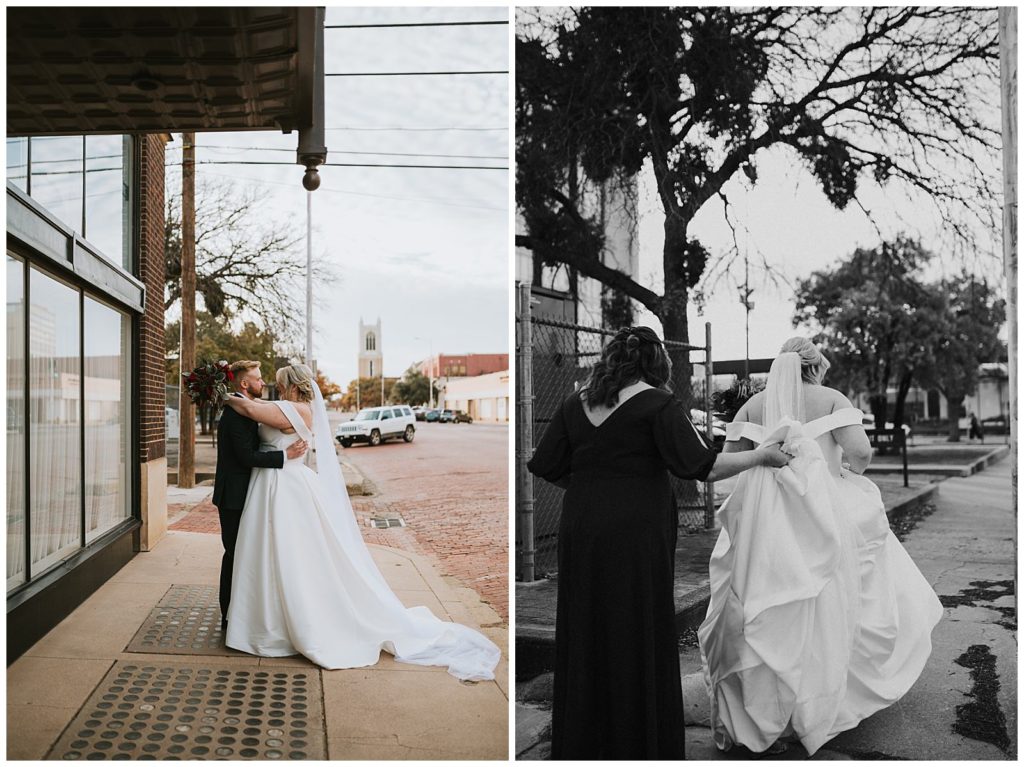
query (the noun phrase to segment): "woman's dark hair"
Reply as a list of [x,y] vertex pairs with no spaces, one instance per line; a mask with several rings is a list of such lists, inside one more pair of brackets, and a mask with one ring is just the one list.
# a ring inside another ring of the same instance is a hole
[[595,364],[583,389],[586,401],[591,406],[604,405],[610,408],[617,404],[619,392],[627,385],[642,380],[655,387],[667,390],[671,369],[671,363],[660,337],[648,327],[638,326],[620,329],[605,346],[600,360]]

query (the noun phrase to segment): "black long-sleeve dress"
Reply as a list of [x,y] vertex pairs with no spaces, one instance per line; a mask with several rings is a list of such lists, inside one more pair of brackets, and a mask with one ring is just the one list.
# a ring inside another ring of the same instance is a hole
[[530,472],[551,482],[569,476],[558,537],[558,595],[551,759],[685,759],[682,695],[674,615],[674,558],[677,534],[677,512],[667,472],[689,479],[705,479],[716,457],[669,392],[647,388],[622,403],[596,428],[588,419],[578,394],[567,398],[548,427],[529,465]]

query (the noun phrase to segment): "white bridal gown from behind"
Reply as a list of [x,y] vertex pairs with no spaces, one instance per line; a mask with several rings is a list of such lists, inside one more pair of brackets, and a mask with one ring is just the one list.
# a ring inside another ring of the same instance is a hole
[[719,749],[738,743],[760,753],[783,735],[796,735],[811,755],[830,739],[902,697],[917,680],[931,652],[931,632],[944,612],[934,592],[890,529],[877,485],[841,467],[841,449],[831,433],[835,428],[862,423],[862,411],[847,407],[805,424],[799,355],[783,353],[773,364],[766,389],[764,424],[730,423],[727,439],[750,438],[754,443],[779,442],[796,457],[783,469],[757,468],[744,473],[719,513],[722,529],[710,562],[711,599],[706,619],[698,631],[711,705],[713,735]]
[[298,460],[286,460],[283,469],[254,469],[236,543],[226,645],[258,656],[275,657],[301,654],[328,670],[375,665],[383,649],[405,663],[446,666],[451,674],[463,680],[492,680],[501,652],[489,639],[468,627],[438,619],[426,606],[406,608],[387,585],[361,536],[340,471],[320,393],[315,390],[313,435],[290,401],[276,402],[297,432],[291,435],[261,423],[259,429],[263,449],[283,450],[300,436],[317,449],[318,472]]

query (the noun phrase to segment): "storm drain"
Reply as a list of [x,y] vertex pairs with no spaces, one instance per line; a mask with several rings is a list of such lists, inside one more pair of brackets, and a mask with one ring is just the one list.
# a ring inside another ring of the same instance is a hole
[[370,526],[376,528],[381,529],[401,527],[405,527],[406,525],[405,521],[400,517],[371,517],[369,521]]
[[326,756],[320,676],[315,670],[263,667],[257,670],[180,664],[143,665],[117,661],[49,753],[47,759],[82,760],[176,760],[197,759],[324,760]]
[[205,585],[173,585],[152,611],[126,648],[126,652],[201,655],[240,655],[244,654],[226,647],[222,630],[218,587]]

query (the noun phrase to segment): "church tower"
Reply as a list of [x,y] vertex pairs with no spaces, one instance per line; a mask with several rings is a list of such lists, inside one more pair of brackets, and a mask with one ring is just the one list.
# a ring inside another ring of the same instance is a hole
[[383,373],[382,360],[382,346],[381,323],[378,316],[376,324],[370,325],[364,324],[361,317],[359,329],[358,377],[363,378],[381,377]]

